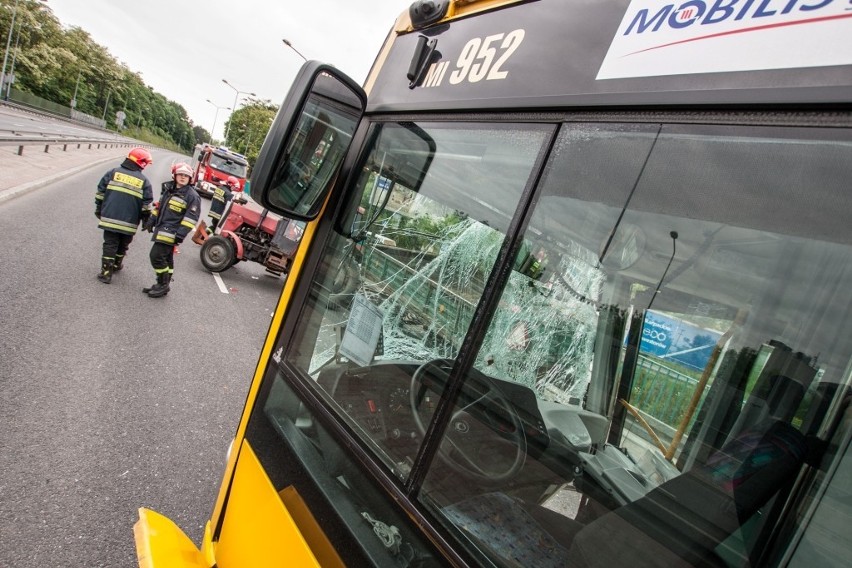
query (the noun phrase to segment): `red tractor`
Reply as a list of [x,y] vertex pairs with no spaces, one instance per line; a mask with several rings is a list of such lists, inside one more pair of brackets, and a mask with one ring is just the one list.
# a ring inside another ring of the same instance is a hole
[[236,199],[230,202],[214,235],[208,236],[204,230],[197,230],[193,241],[203,245],[200,252],[202,264],[212,272],[221,272],[241,261],[257,262],[263,265],[270,274],[283,275],[287,273],[304,231],[304,222],[282,218],[262,208],[250,199],[237,202]]

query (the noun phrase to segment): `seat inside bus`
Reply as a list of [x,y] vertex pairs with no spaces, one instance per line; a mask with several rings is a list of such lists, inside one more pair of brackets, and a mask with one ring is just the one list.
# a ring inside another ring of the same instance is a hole
[[[445,508],[446,514],[472,537],[500,556],[510,565],[606,567],[634,564],[644,566],[711,566],[715,548],[753,515],[796,475],[804,461],[807,451],[806,437],[787,423],[770,419],[740,433],[710,457],[706,464],[663,483],[641,498],[603,515],[585,526],[545,508],[526,504],[500,493],[486,493]],[[518,546],[519,542],[539,542],[540,546]],[[536,557],[529,558],[532,550]]]

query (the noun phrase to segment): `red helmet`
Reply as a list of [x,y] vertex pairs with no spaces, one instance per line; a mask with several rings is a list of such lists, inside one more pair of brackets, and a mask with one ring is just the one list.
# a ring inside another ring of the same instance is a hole
[[177,162],[172,167],[172,173],[173,177],[181,174],[192,178],[193,174],[192,168],[187,164],[183,162]]
[[131,150],[128,155],[127,158],[135,163],[143,169],[153,162],[152,154],[145,148],[138,147]]
[[234,176],[228,176],[226,183],[228,186],[233,187],[239,188],[240,184],[239,179]]

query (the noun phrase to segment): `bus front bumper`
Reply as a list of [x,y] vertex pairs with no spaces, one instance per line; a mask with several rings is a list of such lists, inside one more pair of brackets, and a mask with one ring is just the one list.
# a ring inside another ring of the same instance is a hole
[[215,563],[206,559],[204,555],[175,523],[166,517],[152,510],[139,508],[139,519],[134,525],[134,535],[138,561],[140,568],[209,568]]

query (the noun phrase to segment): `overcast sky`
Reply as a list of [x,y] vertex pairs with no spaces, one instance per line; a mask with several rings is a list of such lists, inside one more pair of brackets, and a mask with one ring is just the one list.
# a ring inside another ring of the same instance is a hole
[[147,85],[185,108],[191,120],[209,131],[216,119],[214,138],[221,138],[229,111],[216,109],[207,99],[222,107],[233,107],[236,92],[221,81],[225,79],[240,91],[252,92],[277,104],[281,103],[303,60],[280,40],[285,37],[306,57],[334,65],[362,84],[381,45],[399,14],[407,10],[412,0],[207,0],[190,2],[181,0],[49,0],[47,4],[64,27],[79,26],[133,72],[139,72]]

